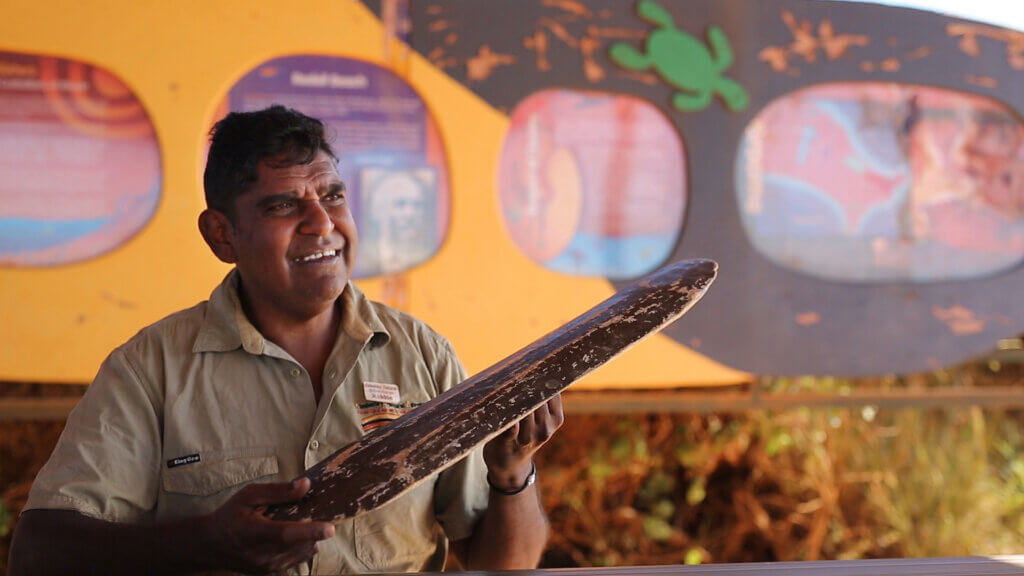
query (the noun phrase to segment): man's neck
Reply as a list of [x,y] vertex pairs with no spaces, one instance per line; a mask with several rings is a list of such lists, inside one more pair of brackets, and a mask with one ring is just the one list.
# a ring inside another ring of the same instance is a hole
[[334,346],[342,316],[341,309],[336,303],[314,315],[288,314],[271,307],[256,304],[240,289],[240,296],[246,316],[263,337],[284,349],[304,367],[309,375],[317,402],[319,402],[322,389],[321,378],[325,364]]

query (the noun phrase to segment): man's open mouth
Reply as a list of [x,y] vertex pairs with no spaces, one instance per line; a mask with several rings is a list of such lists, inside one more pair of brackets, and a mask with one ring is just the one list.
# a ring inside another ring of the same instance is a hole
[[306,256],[293,258],[294,263],[302,264],[319,262],[332,259],[340,253],[335,250],[326,250],[315,252]]

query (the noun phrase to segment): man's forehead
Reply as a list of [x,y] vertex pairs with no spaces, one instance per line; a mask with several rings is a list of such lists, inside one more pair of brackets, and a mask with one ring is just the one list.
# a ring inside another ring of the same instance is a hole
[[258,170],[260,183],[278,181],[309,180],[321,185],[332,181],[341,180],[338,172],[336,162],[322,150],[311,162],[303,164],[294,164],[286,166],[275,164],[273,160],[265,160],[260,162]]

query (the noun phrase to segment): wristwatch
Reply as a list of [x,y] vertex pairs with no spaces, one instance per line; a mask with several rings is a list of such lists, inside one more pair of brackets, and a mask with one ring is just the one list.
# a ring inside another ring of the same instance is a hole
[[499,494],[506,496],[511,496],[519,494],[535,483],[537,475],[537,470],[535,462],[531,461],[531,470],[522,486],[514,490],[506,490],[496,487],[491,481],[488,474],[487,481],[491,489]]

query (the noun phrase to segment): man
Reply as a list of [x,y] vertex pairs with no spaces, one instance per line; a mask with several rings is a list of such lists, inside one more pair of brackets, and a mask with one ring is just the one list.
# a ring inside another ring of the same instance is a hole
[[504,569],[536,566],[548,530],[533,482],[532,456],[562,422],[560,399],[555,399],[463,461],[390,504],[342,524],[274,522],[260,516],[261,506],[298,500],[310,489],[308,481],[284,482],[381,422],[456,385],[466,376],[447,341],[413,318],[367,299],[348,281],[358,247],[356,228],[322,123],[279,105],[259,112],[229,115],[214,128],[204,180],[208,207],[199,218],[200,233],[217,257],[236,266],[208,300],[146,328],[110,355],[69,421],[50,460],[37,477],[11,547],[11,574],[142,574],[211,571],[322,573],[442,569],[448,540],[467,569]]

